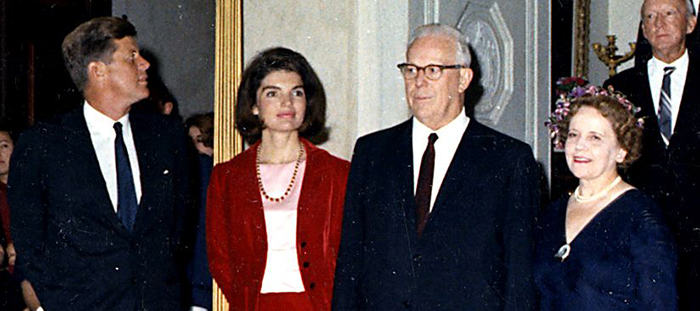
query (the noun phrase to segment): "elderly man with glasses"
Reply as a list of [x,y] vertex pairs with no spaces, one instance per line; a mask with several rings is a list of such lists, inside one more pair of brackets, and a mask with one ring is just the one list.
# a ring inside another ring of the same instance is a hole
[[334,310],[395,310],[408,308],[418,310],[533,310],[533,288],[531,284],[532,230],[539,197],[539,170],[528,145],[493,130],[468,117],[465,112],[465,92],[472,80],[471,59],[465,37],[457,30],[449,26],[433,24],[420,27],[414,31],[409,42],[406,63],[398,65],[405,82],[406,98],[413,117],[402,124],[359,138],[355,147],[348,184],[340,248],[336,271],[333,304]]

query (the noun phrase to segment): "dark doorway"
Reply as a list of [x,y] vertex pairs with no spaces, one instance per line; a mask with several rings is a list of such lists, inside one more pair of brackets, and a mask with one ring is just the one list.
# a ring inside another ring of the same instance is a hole
[[[552,78],[552,90],[556,90],[556,82],[559,78],[572,76],[573,34],[574,0],[556,0],[552,2],[552,39],[551,43],[552,59],[551,68]],[[555,200],[564,197],[568,197],[578,183],[577,179],[570,173],[563,152],[557,152],[553,151],[551,155],[551,186],[550,199]],[[550,101],[553,112],[557,97],[556,92],[552,92],[552,97]]]
[[61,43],[65,35],[81,23],[93,17],[111,15],[112,0],[15,0],[0,2],[0,118],[12,128],[20,129],[81,104],[81,97],[64,67],[61,52]]

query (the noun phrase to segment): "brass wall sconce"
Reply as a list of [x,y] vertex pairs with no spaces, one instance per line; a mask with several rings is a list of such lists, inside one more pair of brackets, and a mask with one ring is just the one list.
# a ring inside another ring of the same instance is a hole
[[629,43],[630,51],[623,55],[615,55],[618,49],[616,45],[616,35],[607,35],[608,45],[604,46],[599,43],[593,43],[592,47],[598,58],[602,62],[608,67],[609,71],[609,76],[615,75],[617,70],[616,70],[619,65],[627,61],[633,57],[636,49],[636,43],[632,42]]

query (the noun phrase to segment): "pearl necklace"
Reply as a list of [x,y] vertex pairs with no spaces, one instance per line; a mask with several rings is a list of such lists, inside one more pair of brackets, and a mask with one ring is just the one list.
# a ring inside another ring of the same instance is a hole
[[295,182],[299,167],[302,159],[305,152],[303,144],[300,143],[300,149],[299,153],[290,182],[286,190],[282,196],[277,198],[274,198],[268,195],[264,188],[261,176],[260,165],[260,151],[262,144],[258,145],[257,149],[256,164],[256,169],[258,185],[263,197],[269,201],[274,202],[280,202],[284,200],[291,192],[294,187]]
[[577,202],[581,203],[585,203],[594,201],[599,199],[603,197],[621,181],[621,176],[617,176],[611,183],[598,193],[594,195],[590,196],[582,196],[580,190],[580,186],[577,187],[574,192],[574,198]]

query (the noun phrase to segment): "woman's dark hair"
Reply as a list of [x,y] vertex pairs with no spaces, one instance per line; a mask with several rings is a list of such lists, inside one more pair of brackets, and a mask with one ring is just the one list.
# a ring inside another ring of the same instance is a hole
[[202,142],[205,147],[213,148],[214,132],[214,113],[210,111],[210,113],[194,115],[188,118],[185,122],[185,127],[188,131],[192,126],[196,127],[200,130],[201,134]]
[[590,107],[595,109],[607,120],[611,123],[615,135],[618,143],[622,149],[626,150],[627,154],[623,162],[619,164],[619,168],[626,168],[639,158],[642,146],[642,131],[635,116],[615,98],[607,95],[598,95],[594,96],[585,96],[578,98],[572,103],[569,113],[559,125],[560,129],[559,135],[562,142],[565,142],[568,135],[569,125],[573,117],[579,112],[582,107]]
[[257,92],[263,79],[269,74],[276,71],[286,71],[298,73],[301,78],[306,98],[306,110],[303,122],[299,130],[300,136],[319,143],[319,137],[324,137],[327,130],[325,126],[326,110],[326,98],[323,86],[317,75],[306,59],[299,53],[283,47],[275,47],[264,51],[255,56],[244,71],[237,95],[236,118],[236,126],[248,144],[253,144],[261,138],[264,125],[261,119],[252,113],[253,108],[257,102]]

